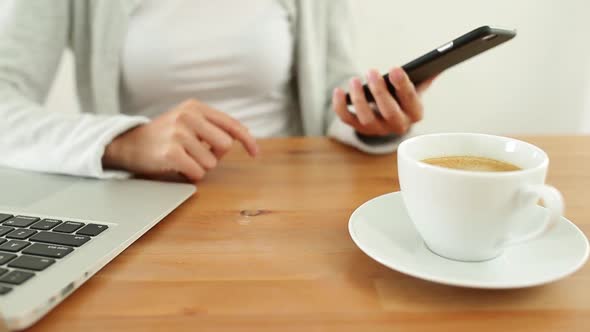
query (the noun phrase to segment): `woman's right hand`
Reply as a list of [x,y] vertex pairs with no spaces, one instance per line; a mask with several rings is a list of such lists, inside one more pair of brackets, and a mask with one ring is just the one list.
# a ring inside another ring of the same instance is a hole
[[102,159],[103,167],[108,168],[123,169],[138,174],[154,177],[168,176],[178,172],[194,182],[202,179],[208,171],[216,167],[219,161],[232,147],[234,140],[238,140],[252,157],[257,156],[259,149],[257,143],[246,127],[226,114],[216,110],[196,100],[191,99],[184,102],[146,124],[134,128],[115,138],[106,148]]

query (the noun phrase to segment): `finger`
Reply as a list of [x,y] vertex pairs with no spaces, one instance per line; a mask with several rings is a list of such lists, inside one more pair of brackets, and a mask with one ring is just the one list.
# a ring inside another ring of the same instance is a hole
[[349,91],[352,103],[354,105],[356,113],[360,123],[364,126],[368,126],[377,119],[376,118],[365,97],[364,93],[360,79],[355,77],[350,80],[349,85]]
[[212,152],[219,162],[219,160],[221,160],[226,153],[219,150],[216,150],[211,147],[206,141],[201,141],[201,145],[206,149]]
[[194,121],[197,117],[196,113],[186,113],[184,122],[179,126],[175,128],[173,139],[183,147],[195,161],[196,161],[205,169],[213,169],[217,164],[217,158],[202,144],[194,133],[195,129],[194,126],[199,126],[198,122],[207,122],[205,119]]
[[204,112],[205,117],[213,124],[221,128],[234,138],[239,141],[249,154],[254,158],[259,152],[259,147],[254,137],[250,134],[249,130],[238,121],[223,113],[212,109],[206,109]]
[[416,88],[418,95],[422,95],[431,85],[433,82],[438,76],[438,74],[434,76],[419,84]]
[[364,130],[369,132],[369,134],[386,135],[388,131],[383,124],[380,123],[372,109],[367,102],[360,79],[355,77],[350,80],[349,86],[351,99],[352,103],[355,108],[358,119]]
[[219,159],[225,155],[226,153],[230,151],[234,140],[232,136],[226,132],[210,122],[206,119],[195,124],[195,127],[197,127],[198,136],[203,140],[209,150],[212,150],[216,157]]
[[215,157],[218,161],[222,159],[227,152],[228,151],[223,151],[218,149],[214,149],[205,141],[201,141],[201,143],[205,148],[206,149],[212,152]]
[[166,168],[173,169],[186,177],[192,181],[196,182],[200,180],[205,176],[206,172],[194,159],[190,157],[186,150],[179,145],[179,146],[170,149],[166,154],[166,160],[169,164],[171,166]]
[[375,133],[371,130],[369,130],[362,125],[358,119],[358,117],[351,113],[347,107],[346,96],[345,92],[339,88],[334,89],[332,104],[333,104],[333,108],[336,113],[343,122],[349,125],[353,128],[358,132],[362,134],[369,135],[374,135]]
[[362,126],[359,121],[358,118],[349,111],[347,106],[345,92],[339,88],[335,88],[333,92],[332,99],[332,106],[334,111],[343,122],[351,126],[356,129],[361,128]]
[[423,116],[423,106],[414,86],[402,68],[393,68],[389,74],[389,79],[396,89],[396,94],[399,101],[399,104],[404,113],[407,114],[412,122],[416,122],[421,120]]
[[178,160],[179,172],[191,180],[191,181],[196,182],[201,180],[205,177],[206,172],[201,166],[185,152],[185,153],[181,154]]
[[387,125],[388,128],[393,132],[400,135],[405,133],[410,125],[410,121],[406,114],[401,109],[397,102],[390,93],[383,78],[381,76],[376,70],[370,70],[367,76],[370,90],[373,95],[379,111]]
[[199,141],[197,137],[193,137],[190,141],[184,143],[183,145],[188,154],[198,163],[206,170],[210,170],[216,167],[218,163],[219,158],[214,155],[212,151]]

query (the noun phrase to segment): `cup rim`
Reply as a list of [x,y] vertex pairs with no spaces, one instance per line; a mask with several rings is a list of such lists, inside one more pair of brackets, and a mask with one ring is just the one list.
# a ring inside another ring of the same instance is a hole
[[[402,158],[417,163],[420,167],[439,172],[451,174],[455,174],[464,176],[491,177],[505,177],[520,176],[540,170],[548,167],[549,161],[548,155],[545,151],[533,144],[517,139],[509,137],[496,135],[476,133],[460,132],[455,133],[440,133],[426,134],[412,137],[402,141],[398,147],[397,154],[397,159]],[[474,136],[485,137],[504,140],[516,141],[527,146],[540,153],[544,159],[538,166],[512,171],[495,172],[479,171],[463,170],[447,168],[426,163],[422,161],[409,157],[405,151],[408,145],[417,140],[427,137],[444,137],[447,136]]]

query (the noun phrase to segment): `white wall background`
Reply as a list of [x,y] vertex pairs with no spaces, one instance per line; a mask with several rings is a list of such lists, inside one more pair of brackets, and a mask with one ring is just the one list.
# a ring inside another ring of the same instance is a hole
[[[426,112],[424,121],[415,128],[420,132],[445,131],[473,131],[497,133],[573,133],[590,132],[590,1],[578,0],[447,0],[443,1],[427,0],[354,0],[359,42],[358,56],[363,69],[376,68],[383,71],[394,65],[400,65],[479,25],[494,25],[517,28],[519,34],[514,40],[455,68],[440,76],[425,97]],[[71,57],[67,57],[48,101],[49,108],[70,111],[78,107],[72,93],[74,84],[72,80]]]

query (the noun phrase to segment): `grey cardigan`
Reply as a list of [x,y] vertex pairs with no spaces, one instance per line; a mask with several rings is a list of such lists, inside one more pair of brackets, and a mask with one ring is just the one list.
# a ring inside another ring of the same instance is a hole
[[[142,0],[68,0],[34,1],[11,0],[7,6],[10,12],[0,24],[0,120],[0,165],[39,171],[108,178],[120,176],[126,173],[102,170],[101,159],[106,146],[115,136],[150,119],[121,114],[119,92],[121,51],[129,18]],[[354,61],[353,34],[350,4],[342,0],[280,0],[295,19],[292,26],[296,42],[295,67],[295,84],[303,134],[315,136],[328,134],[343,142],[367,152],[380,153],[394,151],[397,141],[372,147],[360,141],[351,128],[339,121],[330,109],[331,91],[357,73]],[[64,50],[69,47],[74,53],[77,91],[82,114],[73,115],[46,111],[43,106]]]

